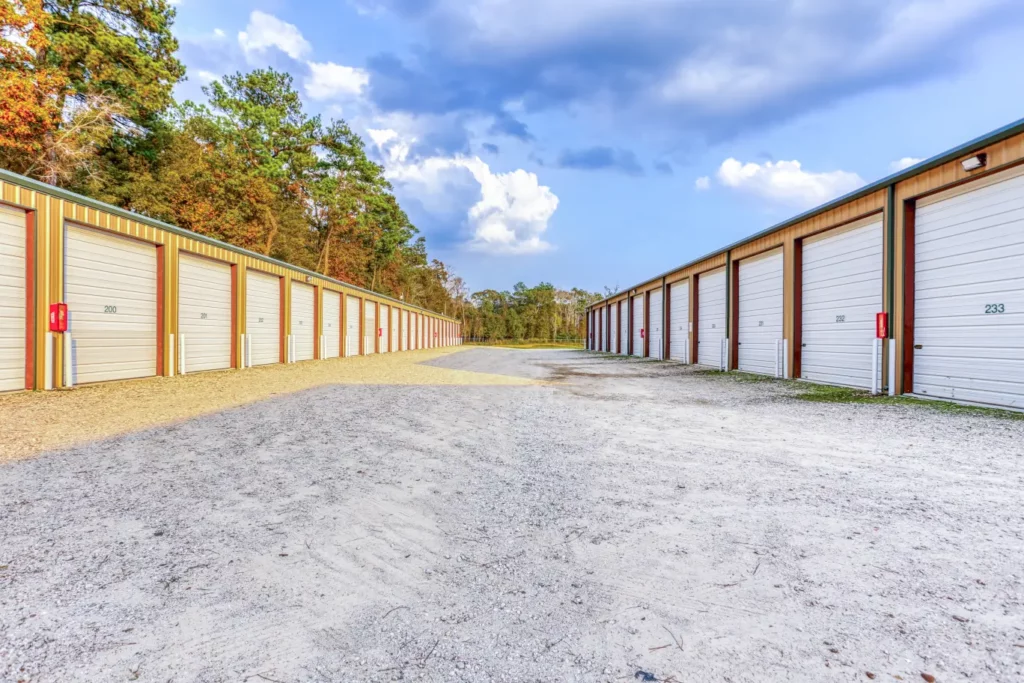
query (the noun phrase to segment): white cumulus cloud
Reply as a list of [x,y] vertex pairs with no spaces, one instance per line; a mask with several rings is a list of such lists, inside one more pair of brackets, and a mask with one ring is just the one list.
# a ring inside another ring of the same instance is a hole
[[311,52],[312,47],[296,26],[283,21],[272,15],[256,10],[251,13],[246,30],[238,33],[238,42],[247,58],[264,54],[269,48],[276,48],[294,59],[302,58]]
[[536,174],[520,169],[504,173],[494,172],[489,165],[477,156],[456,155],[451,157],[433,156],[417,159],[411,158],[410,151],[415,140],[406,140],[397,131],[389,129],[371,129],[367,133],[383,155],[386,175],[396,185],[414,194],[427,208],[437,210],[450,191],[474,182],[479,188],[479,199],[466,211],[466,223],[470,233],[466,246],[473,250],[487,253],[517,255],[543,252],[553,248],[544,238],[550,220],[557,209],[559,200],[549,187],[541,185]]
[[722,163],[716,175],[722,185],[752,194],[762,198],[803,208],[809,208],[823,203],[861,187],[866,183],[858,174],[840,170],[814,173],[803,169],[799,160],[758,163],[743,163],[731,157]]
[[360,95],[369,82],[369,75],[366,70],[329,62],[320,63],[309,62],[310,73],[304,84],[307,95],[314,100],[327,100]]
[[891,172],[895,173],[906,169],[924,160],[921,158],[905,157],[893,162],[890,165]]

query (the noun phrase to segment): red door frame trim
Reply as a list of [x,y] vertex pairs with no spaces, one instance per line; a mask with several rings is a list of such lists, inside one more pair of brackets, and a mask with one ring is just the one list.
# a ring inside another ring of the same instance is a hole
[[25,389],[30,390],[35,389],[35,337],[36,261],[35,257],[36,245],[36,212],[32,210],[26,210],[25,226],[26,230],[26,255],[25,259],[26,267],[26,295],[25,322],[26,326],[25,341]]

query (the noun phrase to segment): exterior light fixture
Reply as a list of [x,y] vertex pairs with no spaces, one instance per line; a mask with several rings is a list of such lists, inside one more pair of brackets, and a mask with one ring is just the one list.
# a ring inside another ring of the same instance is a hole
[[961,163],[964,171],[969,172],[985,167],[987,163],[987,153],[982,152],[964,160]]
[[305,278],[305,282],[307,283],[311,283],[312,281],[312,276],[306,275]]

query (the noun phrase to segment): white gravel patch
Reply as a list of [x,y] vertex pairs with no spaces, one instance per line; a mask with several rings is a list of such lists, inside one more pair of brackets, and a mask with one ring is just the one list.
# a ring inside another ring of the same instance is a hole
[[569,352],[477,349],[429,361],[432,366],[551,380],[526,386],[327,386],[0,467],[0,681],[634,681],[793,681],[874,680],[1020,681],[1024,675],[1024,422],[905,406],[809,403],[793,398],[793,384],[743,382],[678,366]]

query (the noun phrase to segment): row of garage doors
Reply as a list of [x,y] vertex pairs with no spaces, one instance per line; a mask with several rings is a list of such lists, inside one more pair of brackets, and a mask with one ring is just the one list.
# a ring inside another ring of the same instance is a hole
[[[875,314],[882,308],[882,221],[874,221],[804,242],[802,272],[802,303],[801,378],[827,383],[870,388],[875,331]],[[690,280],[668,284],[669,311],[665,311],[662,290],[651,290],[648,295],[649,334],[643,327],[644,294],[633,296],[632,315],[633,355],[644,356],[644,337],[649,337],[648,356],[660,360],[667,351],[667,359],[718,368],[731,367],[727,320],[727,275],[724,267],[696,276],[696,306],[691,316]],[[737,262],[737,356],[735,365],[740,371],[782,376],[784,359],[783,254],[781,248]],[[694,330],[696,326],[696,358],[690,359]],[[662,329],[666,322],[669,329],[667,350]]]
[[[788,372],[784,321],[784,256],[781,248],[735,262],[737,358],[732,362],[727,334],[728,286],[725,267],[695,276],[696,291],[691,298],[690,279],[665,286],[669,304],[666,312],[661,288],[647,292],[649,334],[643,329],[645,294],[594,311],[610,310],[606,335],[594,339],[595,349],[627,353],[627,310],[632,309],[632,355],[644,355],[643,336],[649,336],[649,356],[659,358],[663,348],[661,324],[667,321],[669,336],[666,352],[671,360],[778,376],[792,375],[809,381],[868,389],[882,384],[883,364],[876,361],[876,314],[883,310],[884,259],[882,218],[874,217],[803,239],[798,248],[793,308],[796,313],[794,367]],[[916,202],[907,243],[912,246],[907,316],[909,323],[903,351],[905,361],[912,369],[905,382],[911,393],[1024,409],[1024,170],[1019,169],[978,184],[962,187]],[[696,359],[688,358],[696,328]]]
[[[451,338],[442,336],[443,321],[381,303],[381,327],[376,324],[377,304],[348,295],[346,324],[342,330],[342,293],[321,289],[323,302],[319,302],[315,286],[292,280],[290,288],[290,335],[283,336],[282,277],[255,270],[245,270],[245,331],[237,340],[234,335],[235,266],[181,251],[178,263],[178,338],[167,335],[173,361],[169,374],[232,368],[236,342],[242,343],[242,362],[248,366],[336,357],[343,355],[359,355],[361,330],[369,331],[362,344],[367,353],[438,346]],[[160,246],[94,229],[67,225],[64,234],[64,289],[62,300],[68,305],[66,384],[76,384],[161,375],[160,285]],[[27,283],[31,276],[27,250],[26,213],[13,208],[0,207],[0,391],[22,389],[26,387],[26,359],[31,350],[26,343],[26,322],[29,312]],[[322,304],[323,329],[317,332],[316,317],[318,302]],[[359,328],[359,302],[363,303],[366,327]]]

